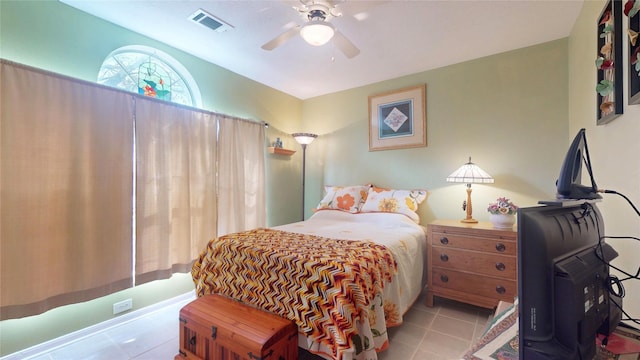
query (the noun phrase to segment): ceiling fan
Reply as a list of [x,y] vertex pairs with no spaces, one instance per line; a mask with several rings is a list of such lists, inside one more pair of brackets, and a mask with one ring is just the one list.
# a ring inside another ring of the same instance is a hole
[[288,40],[299,34],[309,44],[315,46],[321,46],[332,40],[336,47],[345,54],[346,58],[352,58],[359,54],[360,50],[334,26],[329,21],[331,18],[343,15],[338,10],[335,3],[330,0],[300,0],[302,7],[293,7],[304,16],[307,20],[306,24],[296,26],[286,31],[263,45],[261,49],[268,50],[272,50],[279,46]]

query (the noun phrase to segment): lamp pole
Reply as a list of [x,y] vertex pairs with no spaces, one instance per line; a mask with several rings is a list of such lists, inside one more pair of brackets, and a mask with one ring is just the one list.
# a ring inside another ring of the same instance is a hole
[[468,182],[466,192],[467,190],[467,200],[463,206],[463,210],[466,210],[466,218],[462,220],[461,221],[461,222],[468,223],[477,223],[478,221],[472,218],[472,209],[471,194],[472,190],[471,187],[471,183],[469,183]]
[[301,144],[303,153],[302,172],[302,220],[306,219],[305,218],[305,178],[306,178],[305,174],[306,164],[306,150],[307,144]]
[[306,133],[296,133],[292,134],[292,135],[296,140],[302,147],[303,152],[302,175],[302,222],[306,218],[304,217],[305,211],[305,181],[306,175],[305,177],[306,167],[306,149],[307,145],[311,143],[317,136],[316,134]]

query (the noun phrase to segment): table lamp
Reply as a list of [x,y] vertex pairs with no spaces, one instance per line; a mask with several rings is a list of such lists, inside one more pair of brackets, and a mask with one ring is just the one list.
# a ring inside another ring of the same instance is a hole
[[466,218],[460,221],[464,223],[477,223],[478,221],[472,217],[471,186],[472,183],[494,183],[494,179],[487,173],[480,168],[475,164],[471,162],[471,157],[469,157],[469,161],[463,165],[446,178],[447,182],[467,183],[467,200],[463,202],[463,210],[466,210]]

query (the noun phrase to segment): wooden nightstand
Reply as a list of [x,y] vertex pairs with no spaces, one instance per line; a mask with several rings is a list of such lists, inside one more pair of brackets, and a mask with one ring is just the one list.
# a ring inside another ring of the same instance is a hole
[[517,272],[516,255],[517,233],[512,229],[496,229],[488,222],[469,224],[454,220],[436,220],[428,225],[427,253],[428,271],[427,306],[433,306],[433,296],[443,297],[487,308],[494,308],[500,300],[512,303],[517,292]]

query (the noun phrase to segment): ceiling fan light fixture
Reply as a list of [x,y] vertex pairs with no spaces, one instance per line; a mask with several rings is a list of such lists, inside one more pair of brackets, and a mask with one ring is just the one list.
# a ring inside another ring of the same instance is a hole
[[327,43],[333,36],[335,32],[334,28],[329,24],[321,20],[319,21],[311,21],[302,27],[300,31],[301,36],[305,41],[311,45],[316,46],[321,46]]

